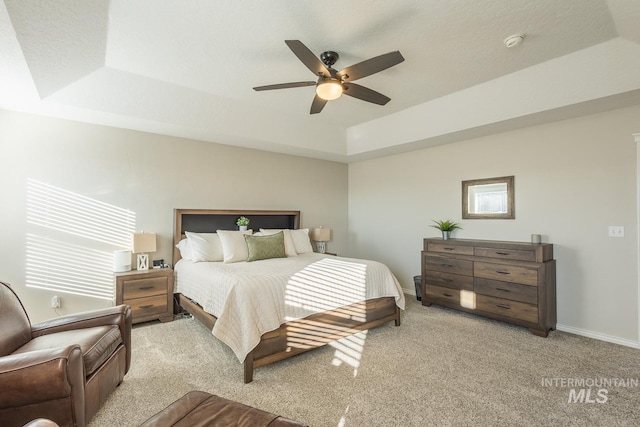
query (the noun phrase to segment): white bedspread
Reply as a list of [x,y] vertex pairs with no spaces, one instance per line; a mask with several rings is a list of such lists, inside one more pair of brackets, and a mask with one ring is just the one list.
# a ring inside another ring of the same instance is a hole
[[399,308],[404,309],[405,302],[401,287],[395,277],[385,265],[374,261],[338,257],[313,253],[286,258],[281,258],[239,263],[205,262],[196,263],[182,259],[175,265],[176,277],[175,292],[181,293],[201,305],[205,311],[217,317],[212,333],[230,347],[241,362],[258,343],[264,333],[277,329],[282,323],[364,300],[388,296],[394,297]]

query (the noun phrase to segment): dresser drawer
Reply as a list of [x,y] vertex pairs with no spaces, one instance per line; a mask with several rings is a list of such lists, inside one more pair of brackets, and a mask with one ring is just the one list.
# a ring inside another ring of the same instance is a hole
[[489,248],[475,247],[475,255],[481,257],[497,258],[509,260],[528,261],[536,262],[536,255],[534,251],[521,250],[511,249],[501,249]]
[[167,287],[168,281],[167,277],[153,277],[151,278],[146,278],[126,280],[123,289],[123,299],[125,300],[156,295],[167,295]]
[[431,270],[425,270],[425,282],[429,284],[448,288],[457,289],[473,290],[473,277],[457,274],[447,273]]
[[532,323],[538,323],[538,307],[534,305],[497,298],[480,294],[476,294],[476,306],[477,310],[500,315],[507,317]]
[[125,302],[130,305],[132,310],[132,316],[135,318],[141,318],[147,316],[158,315],[166,313],[168,308],[167,305],[167,297],[165,291],[165,295],[161,295],[135,299]]
[[522,302],[534,305],[538,305],[538,287],[492,280],[479,278],[474,278],[474,290],[476,294],[480,294]]
[[441,302],[446,302],[450,305],[460,306],[460,291],[454,289],[436,286],[427,285],[425,288],[425,294],[426,298],[432,299]]
[[527,267],[515,265],[479,262],[475,262],[473,269],[475,277],[490,279],[507,282],[524,284],[526,285],[537,286],[538,282],[538,267]]
[[464,308],[472,310],[476,308],[475,297],[475,292],[468,290],[460,290],[437,286],[427,285],[425,291],[426,298],[423,298],[423,301],[427,300],[456,309]]
[[474,246],[463,246],[453,245],[442,243],[428,243],[426,249],[430,252],[444,253],[460,255],[474,255]]
[[431,256],[425,255],[425,267],[427,270],[431,270],[448,273],[471,276],[473,275],[473,261],[450,258],[435,256]]

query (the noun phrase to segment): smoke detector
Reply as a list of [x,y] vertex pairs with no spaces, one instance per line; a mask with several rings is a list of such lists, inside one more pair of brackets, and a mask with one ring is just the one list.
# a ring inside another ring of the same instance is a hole
[[510,48],[515,47],[522,43],[524,39],[525,35],[523,34],[515,34],[508,37],[504,40],[504,43],[507,48]]

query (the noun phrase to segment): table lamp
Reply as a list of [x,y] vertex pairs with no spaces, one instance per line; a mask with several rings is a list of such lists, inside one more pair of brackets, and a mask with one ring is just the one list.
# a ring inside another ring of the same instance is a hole
[[133,233],[133,237],[132,252],[137,254],[137,270],[149,270],[149,257],[148,253],[156,251],[156,233],[143,233]]
[[326,242],[330,240],[330,236],[331,230],[330,228],[326,228],[322,227],[316,228],[312,228],[310,236],[311,240],[316,241],[316,248],[317,252],[322,253],[326,253]]

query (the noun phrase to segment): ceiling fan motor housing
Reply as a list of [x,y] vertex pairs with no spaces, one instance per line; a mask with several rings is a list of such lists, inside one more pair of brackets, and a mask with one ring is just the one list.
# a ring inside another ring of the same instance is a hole
[[323,63],[329,67],[333,66],[338,60],[339,59],[339,55],[337,52],[333,51],[325,51],[320,55],[320,59],[321,59]]

